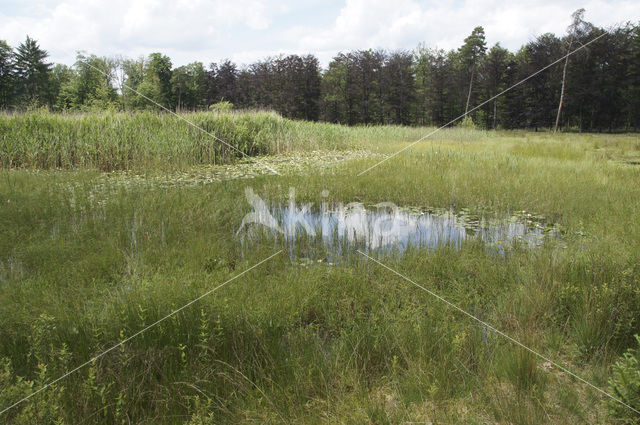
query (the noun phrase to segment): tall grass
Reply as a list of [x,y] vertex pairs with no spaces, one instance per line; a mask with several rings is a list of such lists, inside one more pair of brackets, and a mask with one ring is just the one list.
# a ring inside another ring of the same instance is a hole
[[[0,164],[3,168],[62,169],[90,168],[106,171],[135,169],[139,170],[187,168],[194,165],[227,163],[239,158],[282,153],[291,151],[341,149],[352,147],[371,149],[386,149],[391,140],[395,143],[414,141],[423,135],[425,129],[394,126],[362,126],[353,128],[327,123],[315,123],[285,119],[275,113],[262,111],[246,112],[202,112],[181,114],[182,119],[173,115],[150,112],[121,113],[111,112],[53,114],[43,110],[21,114],[0,114]],[[464,129],[448,131],[449,135],[477,137],[480,132]]]
[[0,164],[5,168],[95,168],[106,171],[127,169],[183,167],[199,164],[212,164],[226,162],[240,157],[279,153],[295,149],[313,148],[320,141],[304,130],[306,125],[284,119],[274,113],[265,112],[251,113],[191,113],[182,115],[189,123],[173,115],[148,112],[138,112],[130,114],[110,112],[66,115],[36,112],[26,114],[0,115]]

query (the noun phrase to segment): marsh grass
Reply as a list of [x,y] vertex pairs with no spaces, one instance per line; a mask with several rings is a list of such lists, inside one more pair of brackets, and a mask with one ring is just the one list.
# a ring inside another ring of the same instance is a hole
[[271,112],[206,112],[181,114],[183,120],[173,115],[148,112],[122,113],[105,112],[97,113],[56,114],[41,111],[25,114],[0,114],[0,165],[5,168],[62,169],[93,168],[105,171],[122,170],[184,169],[195,165],[228,163],[236,160],[261,155],[300,151],[342,149],[374,139],[397,138],[409,140],[418,136],[418,130],[399,127],[374,126],[351,129],[333,124],[292,121]]
[[[635,151],[639,139],[631,135],[557,135],[516,132],[487,133],[462,128],[444,131],[356,179],[356,175],[379,159],[353,158],[325,173],[299,172],[278,176],[258,175],[250,180],[222,179],[199,185],[122,184],[105,178],[101,170],[148,168],[168,171],[212,160],[201,148],[208,142],[168,116],[115,114],[70,116],[3,116],[3,167],[0,180],[0,407],[7,405],[285,246],[265,238],[246,251],[234,235],[249,208],[243,193],[248,184],[266,200],[283,201],[294,186],[298,201],[320,203],[322,189],[329,190],[328,202],[394,202],[402,206],[465,209],[473,213],[511,213],[528,211],[563,225],[564,244],[547,243],[533,250],[517,245],[505,256],[494,256],[479,242],[430,250],[416,249],[385,259],[385,263],[605,389],[609,367],[640,331],[639,254],[640,168],[617,160]],[[277,257],[7,413],[1,421],[13,424],[52,423],[358,423],[607,423],[606,404],[598,395],[539,361],[356,253],[340,264],[291,262],[286,254]],[[348,128],[327,124],[288,122],[267,113],[262,134],[256,117],[201,115],[202,123],[246,129],[256,154],[271,154],[281,149],[362,149],[386,155],[420,137],[424,129],[375,127]],[[100,136],[117,130],[138,134],[128,146]],[[49,137],[58,124],[68,136],[52,147]],[[282,122],[291,127],[274,149],[272,134],[280,134]],[[104,196],[94,196],[99,185]]]
[[194,113],[182,115],[191,124],[172,115],[147,112],[127,114],[123,113],[101,113],[61,115],[44,112],[0,116],[0,132],[2,139],[0,150],[0,162],[4,168],[94,168],[106,171],[116,170],[154,168],[178,168],[201,164],[217,164],[243,157],[242,152],[248,156],[284,152],[296,148],[301,149],[313,147],[315,141],[298,134],[300,125],[268,112],[246,114],[224,113]]
[[[291,152],[356,148],[386,152],[400,143],[411,142],[423,136],[428,129],[393,126],[363,126],[350,128],[341,125],[290,120],[268,111],[238,112],[202,112],[181,114],[182,119],[170,114],[147,112],[121,113],[109,112],[54,114],[43,110],[22,114],[0,113],[0,165],[4,168],[56,169],[98,169],[103,171],[126,170],[142,171],[187,169],[197,165],[224,164],[261,155],[274,155]],[[455,128],[446,131],[446,138],[453,141],[472,140],[487,136],[486,132],[465,128]],[[442,134],[435,134],[433,140],[442,140]]]

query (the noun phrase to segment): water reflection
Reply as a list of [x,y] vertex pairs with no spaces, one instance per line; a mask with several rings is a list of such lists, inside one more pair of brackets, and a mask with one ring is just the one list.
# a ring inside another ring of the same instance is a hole
[[262,236],[286,241],[291,256],[315,259],[325,258],[327,253],[342,255],[361,249],[380,253],[405,252],[409,247],[434,248],[444,245],[460,248],[465,242],[472,240],[482,240],[486,246],[496,248],[501,254],[516,242],[531,248],[543,243],[545,238],[558,236],[555,227],[545,225],[541,219],[534,219],[524,214],[504,218],[475,216],[464,212],[456,213],[452,210],[421,211],[402,209],[391,203],[384,203],[366,207],[359,202],[345,205],[322,205],[322,209],[299,208],[291,204],[278,204],[262,210],[258,221],[265,223],[278,222],[281,226],[256,226],[246,229],[240,236],[244,244]]

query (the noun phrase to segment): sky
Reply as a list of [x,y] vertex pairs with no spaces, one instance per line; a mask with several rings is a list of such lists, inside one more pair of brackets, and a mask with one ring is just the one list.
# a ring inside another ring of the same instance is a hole
[[598,26],[606,27],[631,21],[640,22],[640,8],[637,0],[585,0],[581,1],[537,0],[453,0],[431,1],[403,0],[307,0],[225,0],[62,0],[0,0],[0,37],[15,47],[29,35],[50,53],[50,61],[72,65],[77,51],[102,56],[120,55],[135,58],[156,51],[170,56],[175,67],[198,60],[206,64],[226,59],[243,64],[281,54],[315,54],[324,66],[340,51],[374,48],[393,50],[414,48],[420,43],[445,49],[457,48],[476,26],[483,25],[489,47],[498,42],[513,51],[542,33],[563,34],[571,20],[571,13],[581,7],[586,8],[585,19]]

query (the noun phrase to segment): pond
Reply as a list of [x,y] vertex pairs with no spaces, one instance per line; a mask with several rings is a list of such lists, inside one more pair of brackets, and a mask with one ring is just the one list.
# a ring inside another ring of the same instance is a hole
[[459,249],[465,242],[481,240],[487,248],[493,248],[501,253],[517,244],[530,248],[541,245],[546,239],[559,237],[560,232],[557,225],[549,224],[541,217],[524,212],[506,217],[473,215],[464,210],[459,211],[438,209],[422,210],[415,208],[400,208],[389,202],[366,207],[360,203],[329,205],[324,203],[320,209],[300,208],[291,204],[277,204],[255,211],[252,225],[243,227],[237,234],[245,246],[261,237],[276,240],[285,241],[291,257],[322,259],[329,253],[333,256],[341,256],[358,249],[381,254],[396,252],[403,253],[409,248],[436,248],[442,246],[449,246]]

